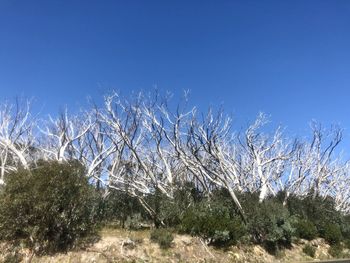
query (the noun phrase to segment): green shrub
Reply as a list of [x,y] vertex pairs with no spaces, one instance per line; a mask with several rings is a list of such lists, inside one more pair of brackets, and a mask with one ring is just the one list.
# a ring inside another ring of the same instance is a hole
[[248,221],[248,230],[252,238],[253,242],[263,244],[269,253],[275,254],[281,247],[290,247],[292,237],[294,234],[295,230],[292,226],[293,219],[290,215],[288,211],[278,199],[270,197],[261,203],[258,202],[258,195],[246,195],[242,203],[246,210],[246,214]]
[[307,220],[298,220],[296,224],[292,226],[294,226],[296,230],[296,235],[297,237],[309,240],[312,240],[316,238],[317,236],[317,229],[313,223]]
[[158,190],[151,194],[148,194],[145,198],[145,200],[155,213],[156,218],[150,218],[153,220],[156,227],[164,227],[176,228],[180,225],[186,210],[193,204],[201,200],[202,196],[199,190],[195,187],[193,183],[185,183],[175,182],[174,185],[173,192],[172,194],[173,198],[170,198],[166,195]]
[[343,238],[350,241],[350,215],[348,214],[349,215],[345,215],[342,219],[341,225],[340,225]]
[[342,239],[342,234],[339,226],[334,224],[327,224],[325,227],[324,233],[324,237],[327,242],[332,245],[334,245],[339,244]]
[[[22,262],[23,258],[23,256],[20,252],[18,247],[13,247],[13,249],[10,253],[6,253],[4,258],[2,262],[5,263],[15,263]],[[1,252],[4,253],[4,251]]]
[[338,243],[338,244],[331,245],[328,251],[328,252],[332,257],[337,258],[342,258],[343,256],[343,249],[342,245]]
[[145,219],[141,216],[144,212],[144,210],[140,204],[136,197],[131,196],[126,192],[119,191],[117,190],[111,189],[107,197],[106,196],[102,202],[101,213],[101,220],[105,222],[111,223],[112,222],[116,222],[120,223],[121,227],[124,228],[130,226],[130,223],[128,226],[128,221],[130,221],[130,218],[134,218],[136,217],[141,220]]
[[202,202],[198,203],[186,211],[181,224],[181,230],[186,233],[204,238],[209,244],[217,246],[226,246],[237,243],[240,238],[246,234],[246,230],[241,219],[237,216],[233,218],[230,214],[230,209],[220,203],[207,200],[203,200]]
[[303,249],[303,253],[304,253],[309,256],[313,258],[315,257],[316,249],[315,247],[309,244],[308,244],[304,246]]
[[90,186],[86,177],[84,167],[75,161],[65,163],[51,162],[39,162],[37,167],[30,170],[21,169],[8,175],[6,180],[6,184],[0,196],[0,238],[4,240],[23,240],[26,245],[36,253],[49,252],[53,252],[70,248],[78,241],[90,234],[94,232],[95,222],[95,215],[97,214],[96,195],[94,189]]
[[165,229],[159,228],[161,229],[154,229],[150,234],[150,240],[154,242],[158,243],[160,248],[165,249],[170,248],[173,240],[174,239],[173,234],[169,231]]
[[22,255],[18,254],[9,254],[5,256],[3,260],[3,263],[17,263],[22,261],[23,257]]
[[324,236],[325,225],[330,224],[341,224],[342,216],[340,212],[336,210],[335,205],[334,199],[330,197],[313,196],[312,192],[303,198],[296,196],[290,196],[287,201],[287,206],[289,211],[292,216],[296,216],[302,219],[307,220],[314,224],[320,236]]
[[350,239],[346,239],[344,242],[345,247],[348,249],[350,249]]
[[141,215],[142,214],[133,214],[135,215],[128,216],[124,223],[123,224],[123,229],[125,226],[125,228],[133,230],[138,230],[142,229],[142,222],[144,221]]

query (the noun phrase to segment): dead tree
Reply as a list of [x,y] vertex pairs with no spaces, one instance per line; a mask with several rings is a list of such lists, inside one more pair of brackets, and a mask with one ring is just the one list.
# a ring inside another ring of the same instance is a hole
[[75,154],[69,151],[75,148],[71,146],[82,138],[90,130],[93,125],[92,117],[88,114],[76,115],[69,115],[66,108],[56,119],[48,115],[48,120],[44,120],[38,127],[42,134],[42,139],[40,144],[40,148],[44,154],[44,158],[47,159],[56,160],[60,162],[65,161]]
[[275,183],[284,175],[287,162],[290,160],[295,149],[292,145],[285,140],[280,127],[276,129],[272,135],[262,133],[261,128],[269,121],[264,113],[260,113],[255,122],[248,127],[244,134],[244,139],[240,139],[241,143],[241,152],[248,161],[245,169],[247,169],[246,174],[250,174],[255,182],[254,184],[256,187],[255,191],[259,191],[259,201],[261,202],[270,194],[276,195],[276,187]]
[[19,165],[26,169],[29,168],[28,158],[30,158],[29,153],[34,144],[33,128],[34,124],[30,111],[30,101],[24,101],[16,100],[15,104],[4,103],[0,107],[0,171],[1,169],[0,178],[0,183],[3,183],[5,175],[8,171],[16,170]]

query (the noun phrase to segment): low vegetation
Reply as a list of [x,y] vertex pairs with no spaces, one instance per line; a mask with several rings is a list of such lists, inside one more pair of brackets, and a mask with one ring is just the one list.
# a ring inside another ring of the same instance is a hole
[[[116,227],[136,230],[144,228],[152,228],[149,239],[158,244],[161,249],[170,249],[174,238],[173,232],[188,234],[199,237],[207,244],[216,247],[226,247],[239,244],[259,244],[272,254],[278,254],[281,250],[291,247],[293,239],[305,239],[310,241],[320,237],[324,238],[330,245],[329,253],[335,257],[340,257],[344,248],[349,244],[349,217],[337,211],[331,198],[314,197],[310,195],[301,198],[294,196],[285,199],[283,192],[275,196],[270,196],[260,203],[258,193],[237,193],[246,211],[243,218],[226,189],[217,189],[209,196],[192,185],[179,185],[173,200],[159,193],[150,194],[145,196],[156,216],[151,217],[137,199],[123,192],[113,191],[108,195],[104,195],[104,189],[97,191],[93,188],[84,175],[84,167],[78,162],[41,161],[36,167],[29,170],[20,169],[9,176],[1,192],[0,205],[0,239],[15,244],[20,242],[26,246],[35,254],[44,254],[69,250],[95,234],[99,226],[108,225]],[[315,256],[315,247],[308,244],[303,247],[303,252],[311,257]],[[316,207],[325,209],[326,213],[317,213]],[[14,253],[11,257],[17,258],[20,254]]]
[[318,233],[316,226],[310,221],[306,219],[305,220],[301,219],[297,220],[293,226],[295,227],[295,233],[297,237],[304,239],[309,240],[309,241],[314,239],[317,237]]
[[150,240],[159,244],[160,248],[165,249],[167,249],[171,247],[172,242],[174,238],[173,234],[169,231],[165,229],[159,228],[161,229],[154,229],[150,234]]
[[29,170],[21,169],[9,175],[5,186],[0,194],[0,239],[13,242],[17,241],[22,242],[37,254],[44,252],[49,253],[59,251],[63,251],[73,247],[77,242],[94,233],[97,221],[97,196],[94,190],[84,175],[84,167],[77,162],[68,162],[64,163],[52,162],[40,162],[36,167]]
[[309,244],[305,245],[303,248],[303,252],[307,255],[313,258],[315,257],[316,249],[315,247]]
[[343,246],[340,244],[334,244],[329,248],[328,252],[332,257],[337,258],[343,258],[344,256],[343,250]]
[[[157,217],[150,217],[138,200],[123,192],[113,191],[107,196],[101,191],[96,191],[89,183],[84,175],[84,167],[77,162],[54,162],[41,161],[34,169],[20,169],[9,176],[4,187],[1,191],[0,206],[0,239],[14,243],[22,242],[36,254],[50,253],[69,249],[95,233],[98,226],[107,225],[132,229],[151,228],[156,227],[150,234],[150,240],[159,244],[162,249],[170,249],[174,238],[172,232],[184,233],[199,237],[209,245],[217,247],[225,247],[238,244],[261,244],[270,254],[276,254],[280,251],[291,246],[293,238],[312,240],[319,237],[324,238],[331,246],[328,252],[336,257],[341,255],[344,246],[349,243],[349,217],[343,215],[335,209],[334,202],[331,198],[314,197],[310,195],[300,198],[293,196],[285,200],[282,192],[275,197],[271,196],[260,202],[258,193],[237,193],[246,212],[243,218],[226,189],[216,189],[209,197],[192,185],[179,186],[174,199],[170,199],[164,195],[157,193],[144,196]],[[306,244],[303,249],[304,253],[312,257],[315,255],[315,248]],[[318,213],[316,207],[325,209],[326,213]]]

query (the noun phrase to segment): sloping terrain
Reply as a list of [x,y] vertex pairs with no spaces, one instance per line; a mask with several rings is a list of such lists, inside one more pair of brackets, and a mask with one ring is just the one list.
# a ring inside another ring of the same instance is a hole
[[[94,263],[127,262],[219,262],[223,263],[234,262],[298,262],[332,258],[327,252],[329,247],[321,238],[310,242],[302,240],[297,244],[293,244],[292,248],[283,250],[276,256],[270,255],[260,246],[235,246],[226,250],[216,249],[207,246],[198,238],[185,235],[176,235],[170,249],[160,249],[158,244],[151,242],[149,238],[149,231],[131,231],[115,229],[106,229],[101,232],[101,239],[91,246],[85,249],[58,254],[51,256],[33,257],[31,262],[44,263],[83,263],[81,262]],[[15,256],[10,257],[16,253],[8,248],[7,253],[3,243],[0,260],[4,262],[7,255],[8,262],[16,262]],[[303,246],[308,243],[316,248],[316,257],[313,259],[302,252]],[[17,251],[23,255],[21,262],[30,262],[30,257],[28,251],[24,250]]]

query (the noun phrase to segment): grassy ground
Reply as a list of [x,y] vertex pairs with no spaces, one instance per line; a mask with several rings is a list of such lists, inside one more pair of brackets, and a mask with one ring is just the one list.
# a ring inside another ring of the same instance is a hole
[[[176,235],[169,249],[160,249],[158,244],[151,242],[149,238],[150,234],[150,230],[131,231],[117,228],[103,228],[100,232],[100,240],[87,248],[51,256],[35,257],[31,259],[33,263],[93,263],[130,262],[218,262],[222,263],[235,262],[296,262],[313,260],[302,252],[303,247],[308,241],[302,241],[298,244],[294,244],[292,248],[280,252],[276,257],[269,254],[260,246],[237,246],[224,250],[206,246],[199,238],[183,235]],[[327,254],[328,246],[323,240],[315,240],[310,244],[317,248],[316,253],[316,258],[321,259],[326,259],[330,256]],[[23,257],[22,262],[28,262],[29,258],[29,253]],[[23,249],[22,253],[27,252]]]

